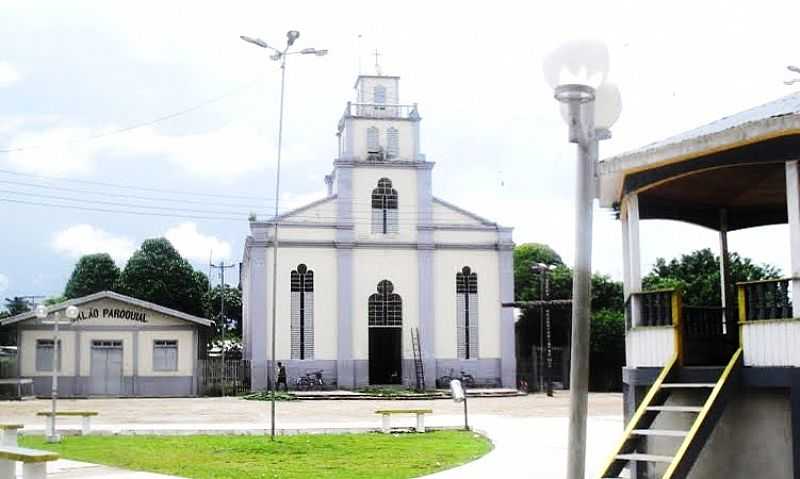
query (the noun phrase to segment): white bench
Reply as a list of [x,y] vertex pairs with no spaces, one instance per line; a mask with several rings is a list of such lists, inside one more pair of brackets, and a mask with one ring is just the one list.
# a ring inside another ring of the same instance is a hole
[[18,430],[23,428],[24,426],[20,424],[0,424],[0,446],[16,447],[17,445]]
[[424,415],[433,413],[431,409],[384,409],[382,410],[376,410],[375,413],[382,415],[382,432],[389,433],[391,429],[390,418],[393,414],[416,414],[416,426],[415,431],[421,433],[425,432]]
[[[98,415],[98,412],[86,411],[56,411],[55,416],[81,417],[81,435],[88,435],[90,432],[90,417]],[[56,432],[54,427],[53,414],[51,411],[42,411],[37,413],[37,416],[43,416],[47,417],[47,431],[50,436],[56,436]]]
[[56,453],[12,446],[0,445],[0,478],[15,478],[16,462],[23,462],[23,472],[22,479],[46,479],[47,475],[47,462],[58,460],[60,456]]

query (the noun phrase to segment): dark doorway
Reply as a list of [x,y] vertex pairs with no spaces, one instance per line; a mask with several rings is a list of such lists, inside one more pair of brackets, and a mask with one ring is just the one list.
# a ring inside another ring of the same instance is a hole
[[369,384],[400,384],[402,380],[402,367],[401,363],[402,349],[402,328],[396,327],[370,327],[369,332]]

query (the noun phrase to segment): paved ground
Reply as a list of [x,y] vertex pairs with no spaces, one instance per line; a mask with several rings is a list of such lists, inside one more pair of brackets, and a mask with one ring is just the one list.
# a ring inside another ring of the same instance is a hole
[[[504,477],[563,477],[567,445],[567,422],[568,398],[565,392],[551,398],[541,395],[507,398],[471,398],[469,405],[471,424],[474,429],[486,433],[496,445],[495,449],[485,457],[468,465],[429,477],[439,479],[483,477],[502,472]],[[100,399],[59,401],[59,409],[97,410],[100,414],[92,426],[107,433],[132,432],[136,433],[231,432],[258,434],[268,429],[269,403],[249,401],[232,398],[204,398],[200,399]],[[425,423],[431,426],[457,426],[463,423],[463,407],[448,400],[380,401],[324,401],[279,402],[277,428],[286,429],[291,433],[309,429],[335,431],[360,430],[379,427],[380,420],[373,411],[385,407],[430,407],[435,413]],[[620,394],[592,394],[589,403],[588,473],[594,474],[622,429],[622,400]],[[38,400],[21,402],[0,402],[0,422],[20,422],[26,425],[25,432],[40,433],[45,423],[34,414],[49,407],[49,401]],[[127,473],[94,466],[61,462],[59,471],[50,476],[55,479],[79,477],[83,479],[97,478],[146,479],[166,476]],[[65,419],[58,424],[69,429],[78,429],[78,420]],[[394,421],[398,426],[413,426],[413,416]]]

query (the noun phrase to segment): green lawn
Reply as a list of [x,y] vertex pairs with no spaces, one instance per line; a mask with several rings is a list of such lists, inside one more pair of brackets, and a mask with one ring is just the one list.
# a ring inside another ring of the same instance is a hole
[[492,446],[486,438],[477,434],[461,431],[439,431],[430,433],[314,435],[281,436],[274,442],[262,436],[66,436],[60,444],[47,444],[42,437],[23,437],[20,441],[22,446],[59,452],[65,458],[126,468],[201,479],[254,478],[412,478],[449,468],[475,459],[489,452]]

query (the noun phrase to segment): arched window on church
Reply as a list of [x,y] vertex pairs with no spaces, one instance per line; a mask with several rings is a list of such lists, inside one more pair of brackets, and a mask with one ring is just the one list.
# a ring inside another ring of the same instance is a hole
[[381,234],[396,233],[399,231],[398,218],[398,192],[392,188],[392,182],[387,178],[381,178],[378,182],[377,186],[372,192],[371,202],[372,204],[372,213],[371,230],[373,234]]
[[369,298],[369,308],[368,325],[372,327],[402,327],[402,299],[400,295],[394,292],[394,286],[389,280],[383,280],[378,283],[377,289],[377,293],[372,294]]
[[478,327],[479,323],[477,274],[471,271],[471,267],[465,266],[456,275],[456,290],[457,296],[456,300],[457,310],[457,355],[459,359],[478,359]]
[[386,152],[388,159],[395,158],[399,155],[399,133],[397,129],[393,127],[389,127],[387,131]]
[[367,128],[367,155],[377,153],[380,151],[379,136],[379,129],[375,126]]
[[313,317],[314,305],[313,301],[314,281],[313,271],[309,270],[305,264],[300,264],[291,273],[291,359],[313,359],[314,353],[314,342]]

